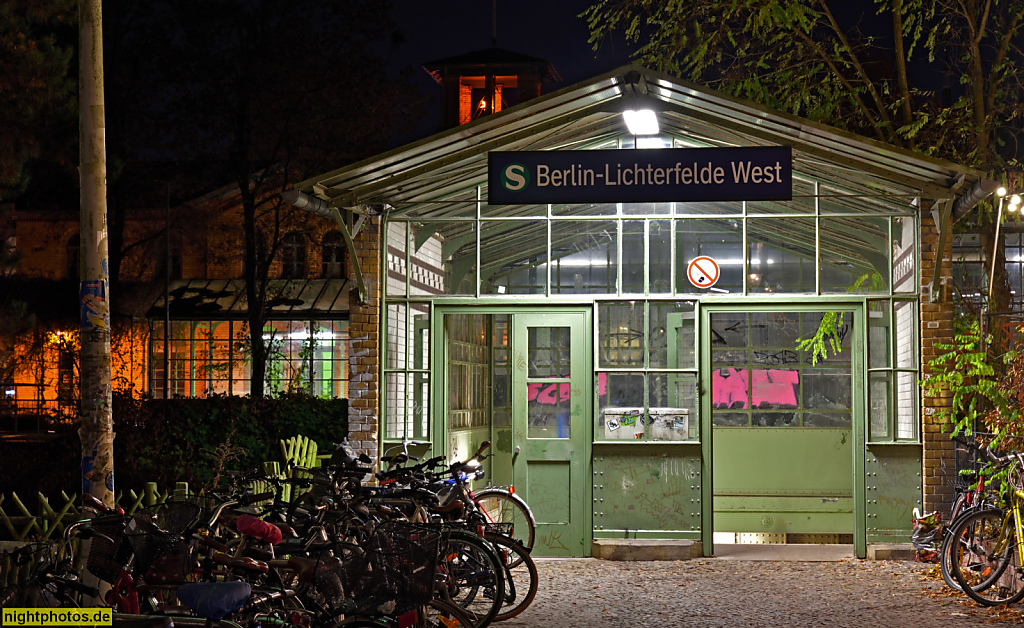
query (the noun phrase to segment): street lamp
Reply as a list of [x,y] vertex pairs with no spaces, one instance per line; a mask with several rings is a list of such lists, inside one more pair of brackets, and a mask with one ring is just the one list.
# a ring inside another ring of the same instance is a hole
[[992,254],[992,258],[990,272],[988,278],[988,302],[991,303],[994,282],[993,281],[998,249],[1000,245],[1000,230],[1004,204],[1005,201],[1008,213],[1015,213],[1020,208],[1022,201],[1021,196],[1016,193],[1010,196],[1007,202],[1007,190],[1004,186],[1000,186],[995,193],[999,198],[999,205],[997,215],[997,221]]

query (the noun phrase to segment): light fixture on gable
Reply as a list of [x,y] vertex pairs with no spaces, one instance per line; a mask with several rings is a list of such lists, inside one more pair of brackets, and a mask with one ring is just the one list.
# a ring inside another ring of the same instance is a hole
[[642,109],[627,109],[623,111],[623,116],[625,123],[631,134],[639,136],[657,135],[660,131],[657,117],[653,109],[644,108]]

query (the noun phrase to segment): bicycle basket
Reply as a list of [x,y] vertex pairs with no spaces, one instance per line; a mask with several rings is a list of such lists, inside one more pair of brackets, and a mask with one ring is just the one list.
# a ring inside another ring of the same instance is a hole
[[92,538],[86,563],[87,569],[98,578],[107,582],[113,583],[130,560],[132,555],[132,549],[125,534],[126,519],[124,515],[114,513],[97,516],[91,520],[90,526],[96,533]]
[[363,606],[373,606],[388,614],[401,613],[409,609],[428,603],[434,597],[434,581],[440,536],[440,532],[429,528],[397,522],[384,522],[378,526],[367,543],[356,549],[346,550],[342,560],[345,568],[340,572],[347,595]]
[[151,584],[161,584],[183,581],[191,569],[193,554],[189,545],[182,537],[198,520],[201,509],[197,505],[185,502],[172,502],[147,508],[135,514],[129,522],[125,531],[135,555],[132,572]]

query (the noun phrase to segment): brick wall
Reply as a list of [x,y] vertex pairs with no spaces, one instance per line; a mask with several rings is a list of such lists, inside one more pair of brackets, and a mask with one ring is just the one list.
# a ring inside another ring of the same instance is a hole
[[349,443],[358,451],[367,453],[372,458],[376,458],[379,438],[380,412],[379,404],[381,275],[380,270],[380,217],[366,219],[354,243],[366,290],[367,304],[360,304],[355,289],[350,293],[349,414]]
[[[938,229],[929,211],[922,212],[921,259],[921,286],[931,286],[936,263],[941,264],[941,291],[934,303],[926,295],[921,298],[921,361],[923,377],[928,375],[927,363],[942,353],[935,344],[951,344],[953,339],[953,305],[950,297],[952,238],[948,238],[943,251],[938,251],[939,241]],[[923,485],[925,511],[937,510],[947,512],[952,501],[953,444],[936,415],[937,409],[951,406],[952,393],[946,391],[938,395],[922,397]],[[947,472],[943,474],[942,463],[943,458],[946,462]]]

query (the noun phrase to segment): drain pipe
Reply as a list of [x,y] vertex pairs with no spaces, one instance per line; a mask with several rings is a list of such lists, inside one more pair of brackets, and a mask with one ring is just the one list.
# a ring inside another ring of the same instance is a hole
[[322,199],[294,189],[282,192],[280,196],[284,201],[298,208],[322,217],[334,220],[343,236],[352,266],[355,278],[359,302],[365,304],[369,301],[353,240],[366,216],[361,215],[356,223],[351,227],[346,222],[340,210]]

